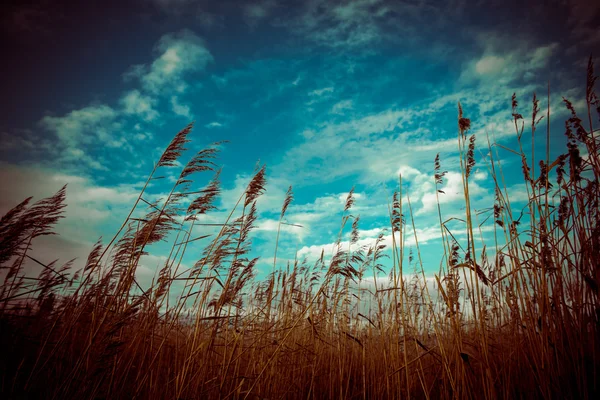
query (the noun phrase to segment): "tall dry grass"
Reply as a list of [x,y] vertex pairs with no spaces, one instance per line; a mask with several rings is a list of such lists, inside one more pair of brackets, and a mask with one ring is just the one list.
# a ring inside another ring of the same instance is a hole
[[[0,320],[2,343],[0,394],[4,398],[153,399],[274,398],[577,398],[597,398],[600,349],[600,243],[598,130],[593,128],[600,113],[591,58],[586,87],[587,110],[578,115],[569,100],[563,100],[571,115],[565,123],[566,150],[556,158],[550,159],[550,123],[546,123],[546,151],[534,153],[536,136],[544,135],[538,98],[534,95],[530,120],[520,115],[516,96],[511,99],[517,147],[513,149],[470,134],[470,122],[459,103],[457,144],[463,182],[465,213],[460,219],[446,217],[439,201],[445,176],[439,156],[433,160],[432,178],[438,198],[438,213],[443,252],[439,272],[432,278],[425,275],[409,194],[400,181],[388,207],[393,246],[386,248],[382,233],[371,247],[358,247],[359,217],[352,214],[353,190],[348,195],[334,253],[311,264],[301,261],[281,265],[274,254],[273,271],[265,281],[255,280],[256,258],[251,258],[251,234],[257,218],[256,201],[266,189],[265,167],[258,167],[245,191],[217,230],[204,222],[220,194],[217,144],[201,151],[186,164],[167,197],[159,202],[148,201],[147,188],[162,167],[176,165],[189,140],[192,125],[178,133],[161,156],[123,225],[105,247],[98,241],[82,270],[73,272],[72,262],[45,264],[29,255],[35,237],[51,234],[65,207],[66,188],[32,205],[28,198],[0,219],[0,262],[3,283],[0,293]],[[151,244],[170,239],[171,251],[150,289],[140,286],[135,272]],[[500,154],[520,160],[528,199],[524,209],[512,206]],[[488,170],[495,186],[494,203],[485,211],[473,209],[470,189],[474,167]],[[389,288],[376,282],[385,262],[392,265]],[[43,272],[36,278],[25,275],[24,263],[39,263]],[[190,269],[181,265],[185,252],[202,255]],[[294,198],[290,187],[281,210],[279,228]],[[493,222],[492,240],[484,240],[483,228]],[[484,162],[475,160],[479,149],[489,155]],[[417,243],[412,250],[404,245],[412,238]],[[134,217],[143,206],[147,209],[144,217]],[[364,278],[375,275],[375,287]],[[204,228],[206,234],[191,236]]]

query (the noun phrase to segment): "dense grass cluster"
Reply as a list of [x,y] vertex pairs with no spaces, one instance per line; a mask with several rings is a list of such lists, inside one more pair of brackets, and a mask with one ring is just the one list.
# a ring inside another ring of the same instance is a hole
[[[358,247],[359,218],[351,213],[354,200],[352,191],[348,194],[336,249],[316,262],[277,263],[277,249],[272,274],[264,281],[255,280],[256,259],[251,258],[251,233],[257,218],[256,201],[266,188],[265,167],[258,168],[235,208],[217,228],[204,222],[220,194],[218,144],[199,152],[186,164],[167,197],[153,203],[145,191],[162,167],[177,166],[193,126],[178,133],[159,159],[121,229],[107,245],[96,243],[83,269],[75,272],[72,263],[46,265],[30,256],[33,239],[50,233],[65,208],[66,189],[31,205],[28,198],[0,219],[0,332],[2,343],[0,397],[7,398],[101,399],[298,398],[595,398],[600,392],[597,381],[600,365],[600,208],[598,131],[593,128],[600,113],[600,104],[594,92],[595,79],[590,58],[587,81],[585,118],[578,115],[568,100],[563,100],[571,115],[565,123],[566,151],[550,160],[550,128],[540,129],[541,112],[534,94],[531,118],[523,119],[513,95],[512,112],[518,148],[513,149],[478,138],[477,147],[488,155],[486,167],[495,185],[495,203],[476,215],[468,188],[475,163],[476,141],[459,103],[458,146],[466,210],[460,221],[447,219],[437,202],[443,251],[439,272],[433,278],[424,275],[418,243],[411,252],[403,245],[415,229],[410,200],[401,180],[388,206],[392,247],[383,245],[383,233],[370,247]],[[135,271],[150,244],[169,239],[173,249],[150,288],[140,286]],[[523,211],[511,205],[499,152],[521,161],[528,200]],[[389,264],[389,286],[366,284],[364,278],[383,270]],[[436,156],[431,176],[440,197],[445,174]],[[547,136],[545,153],[524,152],[540,134]],[[190,249],[203,256],[190,268],[182,268],[184,253]],[[34,262],[44,269],[38,277],[27,276],[23,265]],[[492,227],[494,241],[483,242],[482,220]],[[291,187],[282,206],[280,228],[293,197]],[[200,178],[208,182],[201,191],[193,186]],[[462,236],[448,228],[462,223]],[[206,235],[192,235],[205,227]],[[144,217],[136,217],[144,207],[147,211]]]

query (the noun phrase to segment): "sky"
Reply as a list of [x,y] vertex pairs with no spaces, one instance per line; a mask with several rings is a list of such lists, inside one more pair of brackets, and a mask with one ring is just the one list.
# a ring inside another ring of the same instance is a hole
[[[360,0],[330,1],[230,0],[33,1],[9,0],[0,17],[2,60],[0,108],[0,215],[31,195],[38,199],[52,195],[67,182],[67,216],[57,227],[58,236],[43,238],[33,246],[42,261],[84,259],[99,236],[108,242],[121,225],[159,156],[177,132],[194,120],[189,153],[226,139],[219,156],[223,193],[208,221],[222,223],[249,181],[258,162],[267,166],[267,190],[258,203],[259,216],[253,239],[259,277],[271,271],[279,215],[288,185],[293,185],[294,199],[285,220],[303,227],[283,226],[277,257],[283,263],[296,257],[315,260],[323,249],[330,254],[338,234],[346,196],[353,186],[356,198],[352,214],[360,216],[361,244],[372,243],[383,228],[389,244],[388,204],[402,174],[403,192],[409,194],[425,273],[430,274],[439,270],[442,249],[433,177],[433,159],[439,154],[443,170],[448,170],[440,197],[444,219],[465,216],[457,148],[457,103],[461,103],[477,141],[476,166],[470,184],[475,212],[492,207],[494,194],[487,156],[487,138],[512,149],[516,146],[510,96],[515,92],[526,121],[530,119],[532,96],[536,92],[545,115],[550,87],[550,151],[554,157],[565,150],[564,119],[568,114],[561,100],[564,95],[583,113],[587,59],[592,54],[598,65],[600,3],[582,0],[538,1],[410,1]],[[520,161],[506,151],[501,154],[507,185],[518,212],[525,197]],[[149,281],[168,249],[159,245],[144,261],[140,279]],[[179,170],[170,167],[161,173],[167,178],[148,187],[148,196],[155,199],[168,192]],[[187,263],[200,257],[201,248],[189,248]],[[536,151],[545,152],[545,135],[538,133]],[[195,185],[201,189],[212,176],[199,176]],[[493,235],[493,228],[483,228],[481,236]],[[465,228],[454,224],[458,238]],[[415,246],[414,239],[407,239],[407,248]],[[547,117],[539,129],[545,133]]]

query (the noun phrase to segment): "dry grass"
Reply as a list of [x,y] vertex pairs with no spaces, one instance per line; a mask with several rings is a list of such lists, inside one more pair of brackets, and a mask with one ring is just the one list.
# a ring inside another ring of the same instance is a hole
[[[437,201],[444,256],[432,286],[426,284],[418,243],[413,252],[403,246],[414,225],[409,193],[393,193],[389,215],[393,246],[384,250],[381,237],[369,248],[357,248],[359,219],[351,214],[354,197],[348,194],[337,247],[329,262],[323,257],[312,266],[300,261],[283,267],[274,260],[273,272],[264,283],[254,279],[256,260],[249,258],[251,233],[257,216],[256,199],[265,191],[265,167],[259,168],[216,235],[191,237],[203,225],[201,215],[212,212],[220,191],[216,145],[198,153],[183,169],[167,198],[158,204],[146,200],[146,188],[160,168],[173,165],[180,158],[192,126],[178,133],[161,157],[122,227],[106,247],[96,244],[83,270],[74,272],[70,265],[47,264],[38,278],[25,277],[23,266],[35,237],[50,234],[65,205],[65,189],[31,206],[28,198],[0,219],[0,263],[3,282],[0,294],[0,322],[3,347],[0,390],[2,398],[120,398],[127,399],[268,398],[597,398],[598,388],[600,309],[599,140],[593,127],[600,110],[594,90],[595,76],[589,63],[584,123],[566,99],[571,115],[565,125],[568,144],[565,153],[553,160],[549,158],[549,124],[546,153],[525,154],[525,132],[539,136],[540,109],[534,95],[531,123],[526,124],[513,95],[513,119],[519,146],[514,150],[489,142],[484,147],[491,157],[477,167],[488,169],[495,183],[495,201],[484,214],[473,212],[469,187],[477,149],[486,138],[469,135],[470,123],[459,104],[458,138],[465,207],[462,224],[467,240],[458,240]],[[143,290],[134,277],[141,258],[151,243],[172,239],[172,250],[151,288]],[[520,160],[529,199],[523,214],[511,206],[499,156],[500,152]],[[385,253],[390,254],[392,287],[366,285],[363,278],[381,270]],[[201,257],[191,269],[182,269],[183,254],[192,247]],[[438,189],[443,183],[442,161],[435,157],[432,179]],[[493,240],[484,243],[480,229],[486,220],[494,221]],[[207,172],[215,175],[201,191],[192,190],[193,179],[202,179]],[[291,187],[281,210],[280,225],[293,198]],[[148,208],[145,218],[132,218],[143,203]],[[342,237],[349,232],[351,247],[342,246]],[[203,251],[196,250],[201,240],[209,240]]]

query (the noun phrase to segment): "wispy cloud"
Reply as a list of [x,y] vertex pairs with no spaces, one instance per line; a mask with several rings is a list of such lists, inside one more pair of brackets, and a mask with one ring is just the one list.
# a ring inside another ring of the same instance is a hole
[[413,42],[420,34],[420,26],[427,24],[428,30],[434,31],[450,23],[450,20],[461,14],[464,9],[462,2],[435,3],[415,2],[393,2],[382,0],[348,0],[332,3],[325,0],[313,0],[304,2],[304,6],[298,14],[281,22],[297,35],[319,45],[341,50],[359,48],[367,54],[373,50],[370,46],[388,42],[401,43]]
[[289,23],[293,31],[322,45],[333,47],[347,46],[354,47],[367,45],[371,43],[380,41],[382,33],[380,24],[390,10],[383,2],[376,0],[354,0],[327,6],[324,1],[310,1],[306,3],[303,13]]
[[277,4],[274,0],[261,0],[263,1],[247,2],[243,7],[243,15],[246,22],[249,26],[254,27],[262,21],[269,17],[272,12]]
[[346,110],[351,110],[353,107],[353,101],[349,99],[338,102],[338,103],[334,104],[334,105],[331,110],[331,113],[343,115],[344,114]]
[[333,87],[324,87],[326,88],[316,89],[308,93],[309,96],[315,96],[319,97],[327,93],[331,93],[335,90],[334,89]]
[[321,123],[302,132],[304,140],[286,153],[285,161],[279,168],[296,171],[295,174],[301,179],[318,179],[325,182],[357,174],[361,181],[395,179],[395,174],[400,162],[422,161],[428,158],[433,159],[432,150],[416,152],[410,146],[417,145],[435,144],[435,140],[425,135],[417,138],[410,129],[420,112],[408,109],[389,109],[384,111],[340,122],[329,121]]

